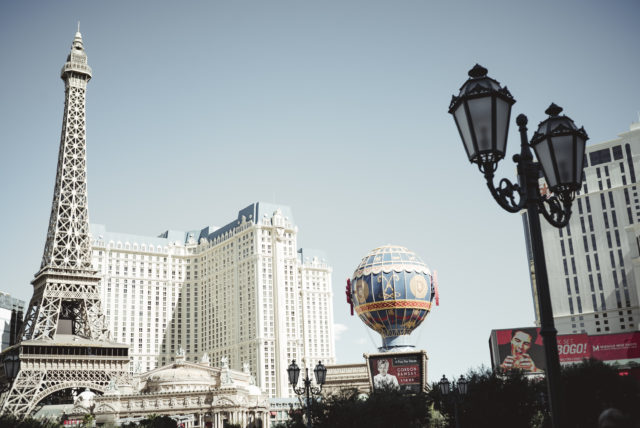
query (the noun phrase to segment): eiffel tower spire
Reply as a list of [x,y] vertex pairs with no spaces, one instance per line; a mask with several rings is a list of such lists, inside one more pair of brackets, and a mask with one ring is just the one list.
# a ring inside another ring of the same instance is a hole
[[71,51],[61,72],[61,77],[65,83],[65,104],[54,194],[48,232],[42,261],[41,269],[51,268],[78,271],[91,270],[91,261],[87,198],[86,167],[86,137],[85,100],[87,84],[93,72],[88,65],[81,34],[78,30],[73,41]]
[[85,96],[87,84],[92,74],[84,49],[82,37],[79,30],[75,35],[70,52],[61,72],[61,77],[65,83],[65,104],[54,194],[48,231],[41,267],[32,282],[34,290],[20,336],[20,342],[4,350],[0,356],[0,384],[9,384],[7,391],[2,397],[0,411],[22,417],[32,413],[38,404],[48,396],[59,391],[82,387],[104,392],[109,384],[128,384],[129,345],[112,342],[101,308],[98,274],[92,267],[88,217],[86,174]]

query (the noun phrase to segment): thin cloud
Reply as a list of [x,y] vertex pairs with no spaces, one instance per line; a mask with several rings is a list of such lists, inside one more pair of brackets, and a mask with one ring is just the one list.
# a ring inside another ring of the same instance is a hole
[[347,326],[343,324],[337,323],[335,323],[333,327],[334,331],[334,336],[335,340],[340,340],[342,336],[342,334],[348,330]]

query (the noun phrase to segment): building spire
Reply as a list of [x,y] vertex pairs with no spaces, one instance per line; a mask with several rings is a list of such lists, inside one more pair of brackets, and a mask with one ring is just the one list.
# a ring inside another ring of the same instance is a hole
[[70,270],[91,270],[91,250],[89,236],[86,177],[85,98],[87,83],[91,77],[91,69],[87,63],[87,58],[79,31],[75,36],[69,56],[61,72],[61,77],[65,82],[65,95],[66,99],[56,181],[48,233],[41,268],[54,268]]

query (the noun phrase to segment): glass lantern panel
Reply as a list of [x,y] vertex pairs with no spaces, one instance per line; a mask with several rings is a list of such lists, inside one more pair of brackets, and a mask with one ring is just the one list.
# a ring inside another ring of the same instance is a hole
[[478,152],[493,152],[492,137],[492,126],[491,103],[491,96],[487,96],[485,97],[472,99],[468,100],[469,112],[472,119],[473,127],[477,142]]
[[324,365],[323,365],[319,362],[317,366],[315,367],[314,372],[317,384],[322,385],[325,383],[326,373],[326,369]]
[[576,176],[574,177],[576,185],[580,185],[582,181],[583,172],[584,166],[584,155],[586,140],[585,140],[579,136],[576,136],[576,156],[575,160],[577,167],[576,172]]
[[474,157],[476,153],[474,147],[469,125],[468,120],[464,106],[464,102],[459,105],[457,109],[454,113],[454,117],[460,133],[468,156],[470,161]]
[[439,385],[440,389],[442,395],[446,396],[449,394],[450,390],[450,385],[449,381],[445,378],[444,378],[440,381]]
[[297,385],[298,379],[299,379],[300,369],[295,362],[289,366],[287,370],[290,384],[294,386]]
[[574,146],[573,135],[562,135],[558,136],[551,136],[551,142],[555,155],[559,177],[558,178],[558,184],[569,184],[574,182],[574,164],[575,160],[573,150]]
[[549,148],[549,143],[548,138],[540,142],[534,146],[537,158],[542,167],[543,171],[548,183],[549,187],[553,187],[557,185],[557,180]]
[[506,151],[506,147],[509,125],[511,104],[499,98],[496,98],[496,150],[504,155]]
[[467,387],[468,383],[461,375],[460,378],[457,383],[459,393],[464,396],[465,395],[467,394]]

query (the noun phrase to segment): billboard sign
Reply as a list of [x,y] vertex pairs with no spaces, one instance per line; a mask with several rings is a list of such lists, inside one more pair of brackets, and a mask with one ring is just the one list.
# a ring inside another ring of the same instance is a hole
[[498,367],[504,370],[519,369],[527,373],[544,373],[545,367],[544,350],[541,336],[539,334],[539,328],[531,327],[500,330],[493,330],[490,339],[490,346],[492,358],[492,364],[494,369]]
[[596,336],[590,336],[589,339],[591,347],[591,356],[602,361],[613,361],[636,360],[640,359],[640,332],[626,333],[606,335]]
[[[640,332],[588,336],[587,334],[557,335],[557,341],[560,364],[578,363],[584,359],[593,358],[606,362],[614,362],[625,363],[633,361],[640,363]],[[544,349],[542,339],[539,333],[540,329],[532,327],[513,329],[493,330],[490,339],[490,346],[493,369],[500,368],[507,370],[514,368],[521,369],[528,373],[543,373],[545,368]]]
[[426,380],[426,354],[423,350],[422,352],[411,352],[393,353],[373,354],[365,355],[371,385],[373,391],[383,389],[398,389],[403,392],[412,393],[417,393],[424,389]]
[[557,336],[557,340],[559,357],[561,363],[573,363],[582,361],[583,359],[591,357],[591,348],[589,342],[589,336],[585,334],[575,334],[571,335],[561,335]]

